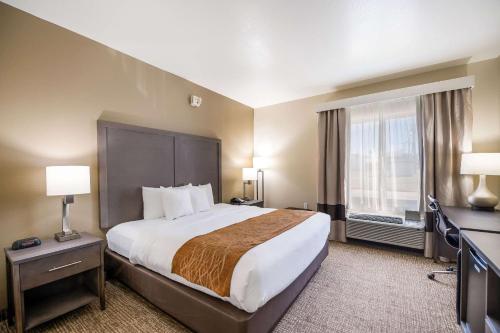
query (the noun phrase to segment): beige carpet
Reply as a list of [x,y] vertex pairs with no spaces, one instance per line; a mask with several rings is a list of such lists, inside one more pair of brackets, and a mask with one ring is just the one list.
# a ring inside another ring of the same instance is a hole
[[[461,332],[455,323],[454,306],[455,281],[453,276],[439,276],[437,281],[428,280],[426,274],[429,270],[442,268],[442,266],[415,254],[391,249],[374,247],[362,244],[351,244],[331,243],[329,255],[317,273],[276,327],[275,332],[435,332]],[[82,308],[38,328],[33,331],[45,332],[189,332],[186,328],[116,281],[107,282],[107,310],[100,312],[97,302]],[[12,327],[9,331],[4,321],[0,327],[0,332],[14,332]]]

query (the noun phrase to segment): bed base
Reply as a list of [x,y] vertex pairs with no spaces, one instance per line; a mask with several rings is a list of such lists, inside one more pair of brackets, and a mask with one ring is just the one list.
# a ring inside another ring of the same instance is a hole
[[235,307],[229,303],[213,297],[169,279],[143,267],[131,264],[128,259],[112,251],[108,248],[105,253],[106,278],[112,277],[120,281],[142,296],[150,302],[188,327],[196,332],[205,333],[225,332],[230,333],[258,333],[271,331],[320,267],[322,262],[328,256],[328,240],[325,245],[309,266],[297,278],[290,286],[270,300],[263,306],[253,313],[248,313]]

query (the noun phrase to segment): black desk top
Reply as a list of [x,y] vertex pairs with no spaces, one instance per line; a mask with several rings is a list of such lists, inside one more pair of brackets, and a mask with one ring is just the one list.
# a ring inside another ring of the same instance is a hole
[[475,211],[468,208],[455,207],[443,206],[442,208],[444,213],[448,218],[451,223],[455,225],[458,229],[463,230],[480,231],[494,233],[500,233],[500,211],[491,212],[483,211]]
[[481,256],[488,261],[488,265],[496,272],[496,274],[500,275],[500,234],[480,232],[474,231],[463,231],[461,235]]

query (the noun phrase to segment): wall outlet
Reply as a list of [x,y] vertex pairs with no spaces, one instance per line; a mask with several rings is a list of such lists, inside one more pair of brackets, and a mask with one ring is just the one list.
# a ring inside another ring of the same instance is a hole
[[303,208],[306,209],[308,209],[308,203],[306,202],[303,203]]

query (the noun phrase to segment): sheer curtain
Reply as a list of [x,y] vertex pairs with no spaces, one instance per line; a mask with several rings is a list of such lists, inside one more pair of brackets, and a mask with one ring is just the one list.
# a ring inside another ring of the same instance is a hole
[[347,189],[348,207],[350,211],[403,216],[406,210],[419,211],[420,201],[420,153],[416,118],[417,108],[417,97],[411,97],[362,105],[348,108],[348,144]]

